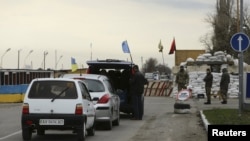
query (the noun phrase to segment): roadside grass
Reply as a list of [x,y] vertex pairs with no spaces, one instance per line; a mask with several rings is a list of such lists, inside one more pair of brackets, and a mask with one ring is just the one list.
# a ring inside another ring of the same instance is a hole
[[241,111],[241,114],[240,114],[238,109],[212,109],[208,110],[203,110],[203,114],[204,114],[207,120],[210,124],[217,124],[234,125],[250,125],[250,111]]

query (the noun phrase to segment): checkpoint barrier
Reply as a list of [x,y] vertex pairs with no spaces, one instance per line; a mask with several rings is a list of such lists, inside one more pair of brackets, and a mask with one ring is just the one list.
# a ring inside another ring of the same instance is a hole
[[24,97],[24,93],[25,93],[28,86],[28,84],[22,84],[20,85],[8,85],[0,86],[0,103],[11,103],[22,102]]
[[144,88],[144,96],[170,96],[172,92],[173,88],[173,82],[170,80],[151,80],[150,82],[149,80],[148,86],[147,84]]

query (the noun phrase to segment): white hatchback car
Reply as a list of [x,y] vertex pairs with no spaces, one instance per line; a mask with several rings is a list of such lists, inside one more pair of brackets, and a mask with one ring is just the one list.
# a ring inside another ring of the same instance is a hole
[[93,98],[94,105],[96,110],[96,120],[99,124],[100,122],[104,123],[107,130],[111,130],[113,125],[119,125],[120,119],[120,99],[118,95],[116,93],[107,76],[102,75],[90,74],[65,74],[61,77],[66,78],[68,78],[79,79],[85,82],[92,98]]
[[60,78],[39,78],[37,79],[33,79],[28,88],[25,95],[23,103],[21,123],[22,127],[22,132],[23,140],[30,140],[32,136],[32,133],[36,131],[38,135],[44,135],[46,130],[71,130],[77,134],[79,141],[85,140],[86,135],[94,136],[95,132],[95,121],[96,115],[95,108],[88,90],[86,86],[83,81],[70,79]]

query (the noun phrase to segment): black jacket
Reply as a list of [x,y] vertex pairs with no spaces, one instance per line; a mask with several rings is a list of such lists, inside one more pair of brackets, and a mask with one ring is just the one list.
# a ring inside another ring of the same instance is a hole
[[130,79],[130,93],[133,95],[142,95],[144,91],[144,85],[148,84],[148,82],[146,78],[144,76],[140,71],[136,71],[138,72],[135,72],[134,76],[133,74],[132,77]]
[[205,83],[205,87],[212,87],[213,80],[213,76],[211,72],[207,73],[207,74],[204,79],[203,79]]

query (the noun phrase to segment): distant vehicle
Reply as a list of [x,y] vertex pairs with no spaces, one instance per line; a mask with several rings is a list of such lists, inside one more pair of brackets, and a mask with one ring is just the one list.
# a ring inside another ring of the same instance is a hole
[[[120,98],[120,112],[126,113],[127,114],[131,114],[133,113],[132,102],[130,94],[130,91],[129,80],[132,74],[132,69],[135,64],[131,62],[122,60],[112,59],[108,59],[104,60],[93,60],[85,62],[89,65],[87,72],[89,74],[100,74],[108,76],[112,83],[112,84],[117,91],[119,92],[118,94]],[[144,98],[142,95],[142,104],[143,109],[142,113],[144,113]]]
[[106,127],[106,129],[111,130],[113,125],[119,125],[120,119],[120,99],[115,90],[112,86],[108,77],[104,76],[105,75],[89,74],[65,74],[61,77],[66,78],[79,79],[85,82],[92,98],[93,98],[94,105],[96,110],[96,122],[101,122],[105,123]]
[[169,76],[170,75],[160,75],[160,80],[161,80],[165,81],[170,79]]
[[159,80],[160,79],[160,75],[159,72],[154,72],[153,75],[154,80]]
[[85,140],[86,135],[94,136],[95,132],[95,123],[96,115],[95,108],[90,95],[86,86],[83,81],[79,80],[70,79],[62,78],[39,78],[37,79],[33,79],[28,88],[25,94],[22,110],[21,122],[22,130],[22,134],[23,140],[30,140],[32,136],[32,133],[36,132],[38,136],[39,135],[44,135],[46,130],[71,130],[77,134],[79,141]]
[[145,73],[145,78],[149,80],[153,80],[154,78],[154,74],[152,73]]
[[150,72],[146,73],[145,74],[145,78],[149,80],[159,80],[160,79],[160,75],[159,72],[153,72],[149,73]]

